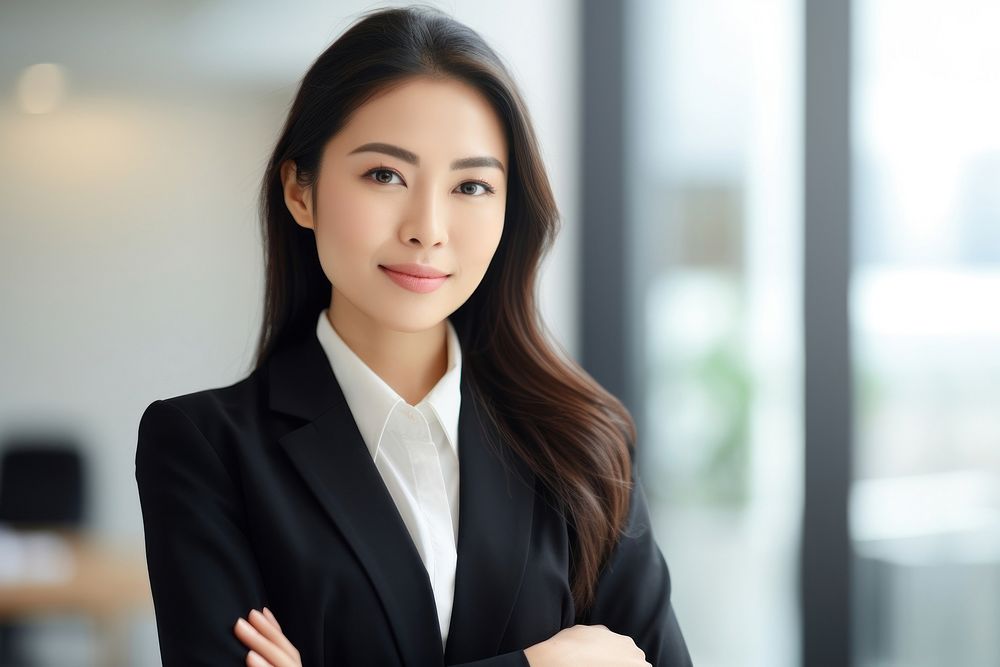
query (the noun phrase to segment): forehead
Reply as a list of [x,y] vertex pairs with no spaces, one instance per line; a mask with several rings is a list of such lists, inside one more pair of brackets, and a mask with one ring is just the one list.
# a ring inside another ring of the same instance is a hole
[[396,144],[430,160],[437,156],[444,161],[467,155],[492,154],[507,165],[507,147],[503,123],[485,96],[472,86],[455,79],[434,79],[419,77],[406,80],[378,94],[357,109],[345,125],[331,140],[331,149],[342,157],[362,143],[375,141]]

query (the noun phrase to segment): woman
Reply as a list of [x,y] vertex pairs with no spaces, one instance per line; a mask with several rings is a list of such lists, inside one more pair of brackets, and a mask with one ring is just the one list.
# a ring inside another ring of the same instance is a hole
[[475,32],[436,10],[422,7],[374,11],[361,18],[319,57],[304,77],[263,178],[261,206],[266,253],[266,302],[255,368],[236,384],[152,402],[139,423],[136,469],[161,654],[165,665],[474,665],[485,667],[581,665],[689,665],[690,659],[670,603],[670,574],[650,531],[647,503],[635,476],[634,425],[626,409],[543,336],[534,297],[538,266],[557,232],[558,215],[525,105],[500,59]]

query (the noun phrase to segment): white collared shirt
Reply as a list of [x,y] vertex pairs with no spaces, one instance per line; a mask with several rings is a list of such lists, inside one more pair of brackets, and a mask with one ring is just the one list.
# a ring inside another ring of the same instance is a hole
[[407,403],[346,344],[330,323],[324,308],[318,318],[316,332],[367,447],[426,567],[433,589],[442,636],[442,647],[446,644],[453,602],[457,552],[459,475],[458,452],[458,421],[460,402],[461,349],[453,324],[446,318],[448,362],[446,373],[415,407]]

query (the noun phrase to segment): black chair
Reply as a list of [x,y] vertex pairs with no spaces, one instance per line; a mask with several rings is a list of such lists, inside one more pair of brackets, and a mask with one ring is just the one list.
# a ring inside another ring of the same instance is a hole
[[0,522],[19,529],[78,528],[83,522],[83,463],[78,447],[70,443],[45,441],[29,444],[22,439],[4,447],[0,459]]

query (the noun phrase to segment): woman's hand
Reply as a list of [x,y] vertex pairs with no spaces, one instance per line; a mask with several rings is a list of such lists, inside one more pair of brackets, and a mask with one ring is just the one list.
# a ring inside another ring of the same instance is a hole
[[650,663],[646,661],[644,652],[638,648],[632,638],[612,632],[605,625],[575,625],[561,631],[549,639],[525,649],[525,655],[531,667],[649,667]]
[[300,653],[283,634],[277,620],[266,606],[262,612],[253,609],[248,615],[249,621],[239,618],[234,627],[235,634],[250,650],[246,658],[247,667],[302,667]]

